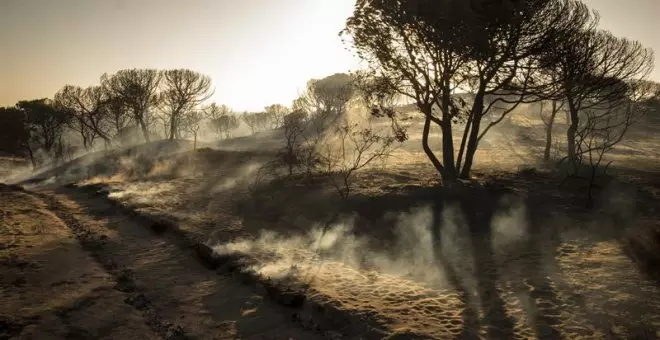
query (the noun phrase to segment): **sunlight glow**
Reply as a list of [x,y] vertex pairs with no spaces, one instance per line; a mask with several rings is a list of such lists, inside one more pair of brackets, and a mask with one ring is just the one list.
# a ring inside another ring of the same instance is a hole
[[[216,90],[212,100],[239,110],[257,110],[274,103],[289,105],[310,79],[358,69],[358,61],[337,36],[352,11],[355,0],[191,0],[184,3],[174,0],[96,0],[78,1],[2,0],[0,4],[0,45],[3,49],[0,65],[0,105],[12,105],[18,100],[41,97],[50,97],[65,84],[88,86],[96,83],[103,72],[111,73],[124,68],[189,68],[211,76]],[[653,34],[657,27],[652,14],[657,12],[659,2],[652,0],[638,0],[623,11],[616,0],[587,0],[588,4],[602,13],[602,25],[617,34],[640,40],[644,44],[659,50],[660,44]],[[660,71],[657,67],[650,79],[660,80]]]

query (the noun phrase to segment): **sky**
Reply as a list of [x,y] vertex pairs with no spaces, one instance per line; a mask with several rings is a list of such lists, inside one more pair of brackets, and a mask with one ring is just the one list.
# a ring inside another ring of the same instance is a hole
[[[337,36],[352,11],[353,0],[0,0],[0,106],[14,105],[18,100],[51,97],[65,84],[84,86],[98,84],[99,75],[127,68],[188,68],[209,75],[213,80],[215,91],[212,101],[228,105],[238,111],[260,109],[275,102],[287,105],[303,90],[307,80],[357,69],[359,62]],[[601,13],[601,26],[618,35],[638,40],[660,53],[660,24],[655,20],[660,8],[660,0],[585,0],[587,4]],[[660,82],[660,64],[650,78]]]

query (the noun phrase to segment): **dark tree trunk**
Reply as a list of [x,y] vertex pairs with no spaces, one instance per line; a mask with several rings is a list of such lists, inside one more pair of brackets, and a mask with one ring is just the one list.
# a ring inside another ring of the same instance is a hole
[[443,138],[443,157],[444,165],[443,182],[454,182],[457,177],[457,173],[455,165],[453,138],[451,122],[450,120],[445,120],[441,126]]
[[568,103],[570,115],[570,123],[567,132],[567,154],[569,162],[573,164],[577,161],[577,154],[576,135],[578,127],[579,121],[578,110],[575,104],[571,98],[568,98]]
[[467,120],[466,124],[464,128],[463,134],[460,145],[459,152],[456,164],[456,169],[461,169],[464,154],[468,136],[472,125],[472,116],[469,116]]
[[35,161],[34,155],[32,149],[28,143],[26,146],[26,148],[28,152],[29,157],[34,171],[37,167],[36,159]]
[[150,138],[148,129],[143,119],[139,119],[138,121],[144,137],[146,142],[150,142]]
[[461,170],[460,177],[464,179],[468,179],[472,168],[474,158],[478,145],[478,140],[482,115],[484,107],[484,97],[482,93],[476,95],[475,100],[470,115],[472,118],[472,124],[468,140],[465,157],[465,162]]
[[422,135],[422,143],[423,149],[425,153],[436,169],[441,176],[443,181],[447,180],[451,181],[453,179],[445,178],[446,174],[444,170],[445,170],[443,166],[436,156],[432,150],[429,145],[429,135],[430,131],[431,121],[430,117],[426,114]]
[[544,161],[548,162],[550,160],[550,156],[553,139],[553,134],[552,136],[554,122],[557,114],[558,113],[557,102],[553,100],[552,103],[552,111],[549,120],[546,124],[546,141],[544,153]]

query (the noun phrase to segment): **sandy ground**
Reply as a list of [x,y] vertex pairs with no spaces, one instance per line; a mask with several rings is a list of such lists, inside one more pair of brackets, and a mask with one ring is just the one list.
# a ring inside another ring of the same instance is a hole
[[[147,148],[89,157],[37,175],[40,185],[27,185],[33,194],[6,192],[8,216],[24,216],[26,228],[41,216],[27,215],[12,197],[26,197],[60,225],[74,246],[72,230],[86,251],[77,250],[104,275],[117,304],[128,311],[124,315],[152,337],[313,339],[325,335],[309,331],[292,321],[295,312],[267,301],[254,289],[201,267],[192,249],[193,240],[206,242],[222,253],[245,253],[259,260],[252,269],[267,277],[290,275],[310,285],[308,300],[340,310],[336,327],[358,320],[378,329],[386,338],[593,339],[660,338],[660,288],[641,274],[620,247],[623,230],[654,224],[658,219],[658,198],[656,137],[640,138],[625,143],[613,156],[621,164],[640,171],[630,176],[635,182],[615,181],[598,190],[601,199],[594,211],[584,213],[583,183],[571,182],[561,187],[541,176],[510,175],[512,170],[536,166],[540,148],[537,124],[532,119],[498,132],[479,149],[477,166],[491,171],[475,172],[476,182],[492,185],[463,195],[470,210],[438,204],[437,177],[418,150],[419,140],[412,139],[396,151],[388,164],[359,177],[353,201],[347,205],[337,200],[328,186],[295,182],[258,190],[252,185],[264,156],[240,152],[208,150],[187,151],[186,145],[164,151],[154,143]],[[173,221],[183,234],[156,235],[140,221],[124,213],[115,205]],[[14,306],[5,328],[21,335],[41,322],[31,314],[20,314]],[[320,229],[335,210],[348,214],[319,242]],[[61,186],[72,182],[105,186],[107,196]],[[474,223],[488,230],[471,230]],[[511,195],[490,194],[501,189]],[[32,268],[24,263],[17,273]]]
[[[586,339],[660,338],[660,289],[640,273],[621,249],[618,238],[606,231],[619,228],[610,217],[596,218],[573,213],[583,198],[557,198],[567,208],[521,230],[515,228],[523,223],[525,213],[511,210],[501,215],[490,239],[469,233],[465,225],[443,230],[447,235],[441,245],[431,244],[427,238],[432,231],[425,213],[399,209],[386,203],[375,204],[375,209],[381,213],[391,209],[395,215],[406,220],[405,227],[419,230],[416,235],[402,234],[410,243],[393,247],[423,249],[408,256],[399,251],[388,253],[370,249],[368,240],[385,242],[393,237],[372,230],[361,234],[365,241],[349,232],[330,232],[328,249],[335,248],[320,260],[314,250],[318,234],[309,231],[319,227],[312,215],[298,214],[294,211],[329,210],[333,203],[324,202],[323,190],[302,186],[307,195],[296,198],[296,193],[282,194],[282,189],[259,205],[251,198],[253,216],[236,207],[250,194],[241,184],[226,186],[222,175],[214,176],[110,182],[96,181],[108,186],[110,199],[123,205],[157,216],[165,216],[175,221],[183,231],[214,244],[219,252],[242,252],[258,258],[260,262],[253,269],[268,277],[278,277],[294,269],[297,279],[310,284],[309,299],[320,304],[331,304],[347,315],[365,320],[393,338]],[[414,183],[415,168],[386,178],[375,176],[361,179],[381,188],[396,187],[398,182]],[[517,178],[513,176],[509,185],[524,194],[525,190],[540,192],[531,201],[553,201],[537,180],[514,182]],[[650,209],[646,214],[626,223],[653,223],[653,213]],[[611,202],[603,210],[627,209],[622,203]],[[561,208],[553,203],[535,209],[540,210]],[[430,209],[429,214],[450,212]],[[375,222],[370,227],[387,229]],[[435,254],[433,249],[440,249],[440,257]],[[288,206],[288,211],[277,210]]]
[[153,339],[159,338],[147,325],[142,315],[123,301],[127,296],[113,288],[115,283],[112,277],[91,257],[82,249],[75,237],[59,218],[51,212],[43,201],[29,194],[0,187],[0,194],[0,327],[0,338],[33,339]]
[[[149,339],[153,338],[244,339],[314,339],[320,336],[306,331],[291,323],[291,312],[265,301],[251,289],[207,270],[191,256],[190,251],[170,240],[154,238],[150,230],[121,214],[104,200],[90,199],[86,194],[43,192],[39,195],[51,195],[48,204],[31,194],[6,190],[1,193],[3,263],[1,306],[0,315],[3,320],[0,336],[30,339]],[[88,252],[83,251],[65,223],[76,227],[93,250],[93,259]]]

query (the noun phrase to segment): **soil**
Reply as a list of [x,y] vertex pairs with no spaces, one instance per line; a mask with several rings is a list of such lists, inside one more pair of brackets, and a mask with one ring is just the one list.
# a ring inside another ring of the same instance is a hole
[[[382,339],[617,339],[660,338],[660,286],[656,275],[660,264],[660,213],[657,209],[660,187],[656,136],[633,139],[612,155],[618,165],[597,181],[595,205],[585,204],[585,182],[538,166],[539,138],[530,133],[535,122],[518,122],[486,141],[477,156],[480,163],[472,179],[449,187],[439,187],[437,176],[411,142],[396,151],[389,163],[365,170],[356,177],[351,197],[342,201],[327,181],[303,178],[257,182],[260,166],[273,155],[268,151],[223,150],[204,148],[192,152],[184,141],[173,145],[157,142],[124,150],[89,155],[26,177],[23,187],[0,185],[0,338],[37,339],[152,339]],[[236,149],[250,138],[223,145]],[[216,266],[218,258],[239,260]],[[290,283],[291,287],[274,286],[273,282]],[[500,150],[511,139],[510,150]]]
[[167,239],[156,239],[149,228],[133,220],[103,199],[90,197],[86,193],[41,191],[27,192],[3,185],[0,194],[0,211],[2,218],[0,238],[2,266],[0,305],[0,338],[35,339],[183,339],[315,339],[321,336],[305,330],[293,323],[292,312],[264,299],[252,289],[209,271],[192,256],[190,250]]

